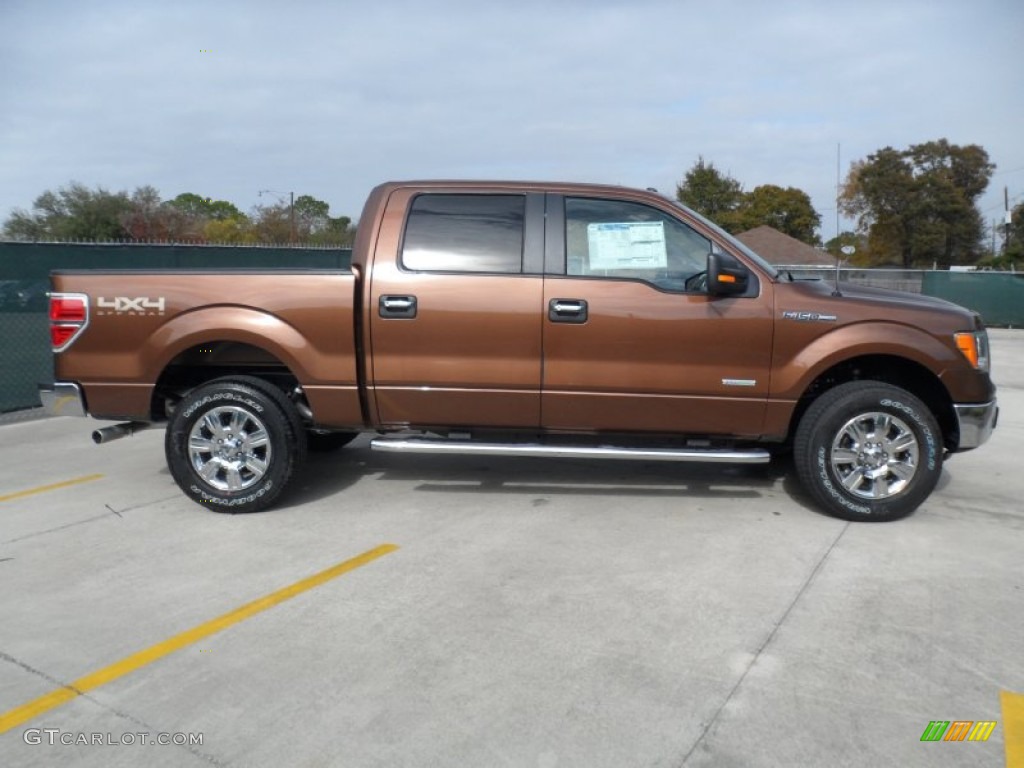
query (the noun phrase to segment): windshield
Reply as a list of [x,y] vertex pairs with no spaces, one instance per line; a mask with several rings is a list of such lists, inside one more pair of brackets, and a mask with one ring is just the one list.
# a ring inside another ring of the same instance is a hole
[[681,209],[694,218],[700,221],[735,248],[753,261],[760,267],[767,272],[772,279],[778,279],[779,273],[777,269],[743,243],[710,220],[679,202],[668,198],[677,207]]

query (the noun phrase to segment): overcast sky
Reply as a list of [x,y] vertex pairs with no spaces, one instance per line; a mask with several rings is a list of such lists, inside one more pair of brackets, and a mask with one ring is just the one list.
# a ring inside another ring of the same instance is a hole
[[0,218],[72,180],[117,191],[153,184],[166,200],[184,191],[227,200],[248,211],[262,189],[309,194],[329,202],[332,214],[358,217],[367,190],[380,181],[410,178],[501,178],[608,182],[673,191],[700,155],[739,180],[747,190],[768,183],[807,190],[821,216],[823,238],[835,235],[836,144],[841,144],[842,168],[884,146],[900,147],[944,137],[957,144],[980,143],[999,167],[981,206],[987,222],[1002,215],[1003,185],[1017,201],[1024,199],[1024,3],[1019,0],[793,2],[649,0],[350,2],[112,1],[0,0]]

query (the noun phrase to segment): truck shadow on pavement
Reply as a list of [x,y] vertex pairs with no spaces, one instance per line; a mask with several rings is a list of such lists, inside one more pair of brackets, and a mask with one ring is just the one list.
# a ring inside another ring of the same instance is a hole
[[416,493],[483,494],[515,494],[535,496],[606,496],[689,499],[753,500],[777,493],[805,509],[817,511],[801,489],[789,456],[774,457],[767,465],[702,464],[669,462],[557,459],[415,455],[401,456],[376,453],[361,442],[332,454],[311,454],[276,508],[285,509],[337,495],[355,484],[368,480],[405,483]]

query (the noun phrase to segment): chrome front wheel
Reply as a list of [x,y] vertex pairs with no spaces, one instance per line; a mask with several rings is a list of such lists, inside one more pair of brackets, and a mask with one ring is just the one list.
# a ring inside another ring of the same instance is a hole
[[857,497],[870,500],[887,499],[904,491],[915,476],[919,465],[920,451],[917,439],[908,424],[900,418],[891,414],[877,411],[860,414],[849,420],[839,430],[831,443],[831,465],[834,473],[845,490]]
[[935,416],[922,400],[910,392],[885,382],[863,380],[838,384],[820,395],[802,415],[794,436],[793,458],[800,480],[809,494],[823,509],[840,518],[859,521],[883,521],[896,520],[914,511],[934,489],[941,474],[944,448],[943,437]]

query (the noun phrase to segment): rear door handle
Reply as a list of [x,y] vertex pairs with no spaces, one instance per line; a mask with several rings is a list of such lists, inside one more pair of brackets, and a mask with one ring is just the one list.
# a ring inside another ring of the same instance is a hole
[[382,295],[379,300],[379,315],[384,318],[392,318],[411,319],[416,317],[417,313],[417,298],[412,295]]
[[553,322],[575,324],[582,324],[587,322],[588,316],[588,305],[586,300],[576,299],[552,299],[549,303],[549,320]]

